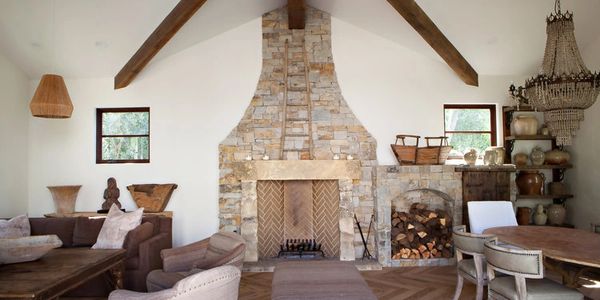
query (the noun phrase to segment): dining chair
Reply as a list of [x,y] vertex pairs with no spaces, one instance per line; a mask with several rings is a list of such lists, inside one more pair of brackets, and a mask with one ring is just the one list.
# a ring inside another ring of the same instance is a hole
[[[465,278],[470,282],[476,284],[476,300],[483,300],[483,287],[487,285],[486,262],[483,252],[485,240],[495,239],[495,235],[481,234],[474,234],[466,232],[466,225],[461,225],[453,227],[453,238],[457,263],[457,284],[455,294],[453,300],[458,300],[461,294],[464,281]],[[464,259],[464,254],[472,256],[472,258]]]
[[481,234],[485,230],[489,228],[507,226],[518,226],[518,225],[512,203],[509,201],[467,201],[470,229],[470,233]]
[[[541,250],[527,250],[511,248],[498,245],[497,240],[490,240],[485,242],[484,247],[484,252],[487,262],[488,292],[488,299],[509,299],[513,300],[540,299],[548,299],[575,300],[584,299],[582,294],[575,290],[564,286],[551,280],[544,278],[543,256]],[[510,276],[495,277],[495,271]]]

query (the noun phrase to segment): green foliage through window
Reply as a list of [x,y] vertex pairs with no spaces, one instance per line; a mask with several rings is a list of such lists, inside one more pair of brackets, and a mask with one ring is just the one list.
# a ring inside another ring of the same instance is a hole
[[448,138],[449,144],[453,146],[451,156],[460,157],[472,148],[477,150],[478,153],[483,153],[485,149],[495,144],[495,105],[444,105],[445,134]]
[[149,108],[109,108],[105,109],[97,109],[97,128],[98,132],[97,143],[97,163],[139,162],[149,162],[149,138],[150,134],[149,121]]

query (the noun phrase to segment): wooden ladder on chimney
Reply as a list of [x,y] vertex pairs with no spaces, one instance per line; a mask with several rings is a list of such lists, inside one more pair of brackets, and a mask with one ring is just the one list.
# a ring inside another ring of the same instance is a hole
[[313,151],[312,124],[312,102],[310,96],[309,64],[305,46],[304,38],[301,47],[301,59],[297,52],[290,53],[290,47],[288,39],[285,41],[284,60],[284,90],[283,113],[281,129],[281,151],[280,156],[282,160],[308,160],[314,158]]

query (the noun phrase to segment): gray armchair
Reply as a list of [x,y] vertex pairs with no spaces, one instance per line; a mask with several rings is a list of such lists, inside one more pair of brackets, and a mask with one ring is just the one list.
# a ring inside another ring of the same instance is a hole
[[149,292],[154,292],[171,288],[179,281],[187,277],[205,270],[225,265],[232,265],[241,271],[245,252],[245,240],[238,234],[230,232],[218,232],[207,239],[181,247],[170,249],[161,250],[161,256],[163,264],[163,269],[154,270],[149,273],[146,279],[147,288]]
[[152,293],[143,293],[126,290],[117,290],[112,292],[109,296],[108,300],[156,300],[171,299],[184,300],[207,299],[232,300],[237,300],[238,296],[241,271],[237,268],[233,266],[221,266],[192,275],[181,280],[175,284],[172,288]]
[[[480,234],[474,234],[466,232],[466,225],[454,226],[453,233],[453,237],[457,261],[457,284],[455,294],[453,300],[458,300],[460,296],[465,279],[472,283],[476,284],[476,300],[483,300],[483,287],[487,285],[486,264],[487,264],[483,253],[485,241],[496,238],[492,235]],[[470,255],[474,258],[468,259],[463,259],[463,254]]]
[[[545,278],[544,277],[543,256],[541,250],[525,250],[506,247],[497,245],[497,241],[492,240],[485,243],[484,253],[487,260],[488,290],[488,299],[501,299],[520,300],[533,299],[556,300],[580,300],[584,299],[583,295],[576,290],[568,288],[560,284]],[[511,276],[499,277],[495,278],[495,271]]]

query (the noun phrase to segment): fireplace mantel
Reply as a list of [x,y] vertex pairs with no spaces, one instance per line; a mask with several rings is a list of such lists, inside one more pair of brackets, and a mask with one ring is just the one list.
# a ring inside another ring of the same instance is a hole
[[361,173],[361,166],[360,161],[356,160],[265,160],[263,161],[249,161],[236,163],[235,172],[236,177],[243,181],[268,180],[338,180],[343,179],[356,180],[360,179]]

